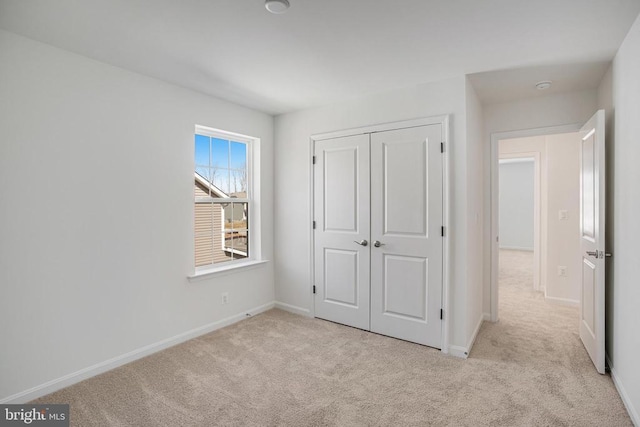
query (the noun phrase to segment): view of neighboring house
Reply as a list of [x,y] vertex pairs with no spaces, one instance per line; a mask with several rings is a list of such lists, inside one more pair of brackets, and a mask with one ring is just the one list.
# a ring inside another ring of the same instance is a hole
[[[226,194],[195,171],[194,175],[195,219],[195,263],[197,267],[238,259],[246,258],[248,253],[247,230],[247,212],[246,203],[232,203],[231,199],[246,198],[246,192]],[[221,199],[230,199],[228,203],[223,203]]]

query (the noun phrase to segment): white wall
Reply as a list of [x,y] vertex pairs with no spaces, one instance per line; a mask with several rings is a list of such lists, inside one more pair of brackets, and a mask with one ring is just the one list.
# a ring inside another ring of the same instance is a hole
[[[548,186],[546,203],[547,215],[547,238],[546,257],[547,273],[545,296],[548,301],[578,305],[580,298],[580,288],[582,267],[580,253],[581,249],[579,237],[580,233],[580,138],[578,133],[566,133],[545,136],[547,166],[546,171]],[[566,276],[558,276],[558,266],[566,266]],[[559,211],[566,211],[566,219],[560,219]]]
[[[482,304],[483,296],[483,270],[484,248],[482,224],[484,220],[483,213],[483,203],[484,165],[482,161],[482,156],[484,144],[484,111],[475,89],[467,76],[465,83],[466,131],[467,203],[466,212],[467,216],[466,239],[466,275],[467,279],[466,302],[466,343],[464,347],[468,352],[471,348],[484,317]],[[454,222],[453,226],[455,231],[456,224]],[[459,264],[453,264],[455,268]]]
[[[586,91],[565,93],[548,96],[490,105],[484,105],[485,146],[484,151],[484,192],[486,196],[484,200],[484,265],[491,266],[491,245],[493,241],[491,234],[491,201],[489,196],[491,192],[491,166],[491,134],[528,129],[533,129],[571,124],[584,123],[597,111],[597,97],[595,89]],[[490,312],[490,268],[485,268],[484,273],[484,312]]]
[[500,238],[499,245],[501,249],[513,249],[534,251],[534,190],[535,160],[531,158],[524,158],[517,161],[501,161],[499,167],[499,234]]
[[303,312],[310,312],[312,302],[310,276],[310,190],[311,158],[309,138],[313,134],[415,118],[433,116],[451,113],[451,143],[448,148],[452,161],[451,179],[452,199],[452,226],[450,232],[453,256],[451,300],[456,302],[450,314],[453,344],[461,346],[466,345],[469,335],[466,330],[467,286],[467,251],[466,244],[467,214],[467,155],[465,139],[466,103],[465,79],[461,77],[377,95],[340,104],[277,116],[275,124],[275,142],[278,155],[275,160],[275,212],[276,258],[275,275],[277,301],[297,308]]
[[[261,137],[260,175],[262,204],[262,251],[267,260],[273,257],[272,220],[273,118],[263,114],[95,61],[0,30],[0,280],[2,292],[0,299],[0,400],[152,344],[274,301],[272,264],[218,278],[188,283],[193,264],[193,135],[195,123]],[[221,292],[229,292],[229,305],[221,306]]]
[[600,106],[607,109],[607,124],[611,131],[607,132],[607,167],[607,250],[614,254],[607,264],[606,298],[607,302],[607,351],[611,364],[613,378],[636,425],[640,425],[640,365],[637,358],[640,353],[640,340],[638,330],[640,323],[640,285],[640,263],[638,259],[638,242],[640,238],[640,224],[638,220],[640,209],[640,169],[637,164],[640,156],[640,78],[640,16],[635,22],[613,61],[612,69],[605,77],[600,87],[598,101]]

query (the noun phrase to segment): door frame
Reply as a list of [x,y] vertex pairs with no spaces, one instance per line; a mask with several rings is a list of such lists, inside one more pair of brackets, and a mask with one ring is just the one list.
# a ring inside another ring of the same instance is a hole
[[[309,285],[310,313],[311,317],[315,317],[315,306],[313,289],[315,274],[315,246],[313,225],[314,217],[314,178],[313,161],[315,142],[328,139],[364,134],[439,124],[442,126],[442,137],[444,145],[443,160],[443,226],[449,231],[450,217],[450,161],[449,150],[450,139],[449,114],[437,116],[376,124],[336,131],[314,134],[310,135],[308,148],[309,172],[309,224],[310,258]],[[450,248],[451,248],[448,231],[443,238],[443,283],[442,302],[441,306],[444,311],[442,322],[442,338],[441,353],[449,353],[450,341],[450,297]]]
[[[499,274],[498,264],[499,260],[499,245],[498,241],[499,233],[499,190],[498,186],[499,174],[499,140],[577,132],[581,129],[584,123],[573,123],[564,125],[491,133],[490,174],[491,172],[490,183],[490,267],[490,322],[497,322],[499,319],[499,288],[498,284]],[[540,236],[540,260],[539,264],[541,268],[540,274],[542,284],[543,282],[542,277],[544,272],[542,268],[543,262],[542,254],[546,251],[543,248],[545,239]],[[545,230],[540,229],[540,234]]]

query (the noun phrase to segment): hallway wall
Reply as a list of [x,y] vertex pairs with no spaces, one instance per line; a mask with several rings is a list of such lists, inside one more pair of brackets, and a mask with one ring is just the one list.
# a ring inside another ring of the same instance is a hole
[[535,161],[531,158],[519,158],[517,159],[501,159],[499,166],[499,248],[504,249],[513,249],[534,251],[534,211]]
[[606,306],[606,348],[613,379],[636,425],[640,425],[640,366],[637,356],[640,352],[640,342],[637,325],[640,325],[640,285],[640,264],[637,259],[637,245],[640,238],[640,222],[637,217],[640,210],[640,168],[636,165],[640,155],[640,101],[640,54],[640,16],[634,24],[614,59],[612,67],[603,80],[598,91],[598,104],[607,111],[607,213],[607,228],[606,249],[614,254],[607,264]]

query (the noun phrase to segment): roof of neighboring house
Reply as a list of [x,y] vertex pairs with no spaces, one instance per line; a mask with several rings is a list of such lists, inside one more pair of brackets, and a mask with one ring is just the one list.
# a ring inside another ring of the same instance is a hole
[[196,172],[194,172],[195,177],[195,181],[204,187],[210,190],[211,194],[215,194],[217,197],[222,198],[230,198],[230,196],[225,193],[206,179]]

